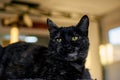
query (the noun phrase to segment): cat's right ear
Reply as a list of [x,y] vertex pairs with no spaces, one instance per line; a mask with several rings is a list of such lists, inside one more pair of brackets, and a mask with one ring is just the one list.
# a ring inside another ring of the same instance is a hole
[[77,26],[80,30],[84,32],[87,31],[88,31],[89,23],[89,19],[87,15],[84,15],[81,19],[77,25]]
[[49,32],[51,33],[57,30],[58,28],[56,24],[51,20],[48,18],[47,19],[47,24]]

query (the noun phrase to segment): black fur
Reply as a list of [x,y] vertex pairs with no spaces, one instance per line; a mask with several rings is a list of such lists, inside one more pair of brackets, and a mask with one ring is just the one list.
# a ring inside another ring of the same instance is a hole
[[33,79],[38,78],[42,80],[79,80],[86,79],[91,80],[91,77],[89,72],[88,69],[85,68],[85,64],[86,58],[88,54],[89,44],[88,33],[89,19],[86,15],[84,16],[83,16],[79,23],[75,26],[64,27],[60,27],[60,28],[49,19],[47,19],[48,29],[50,33],[50,40],[48,46],[48,48],[38,45],[20,42],[12,44],[7,46],[2,49],[4,54],[1,59],[0,64],[0,69],[1,71],[0,78],[4,80],[7,79],[26,79],[24,78]]
[[2,56],[3,55],[2,52],[2,46],[0,44],[0,60]]
[[[0,61],[1,63],[1,59],[3,55],[3,49],[1,45],[0,46]],[[0,63],[0,76],[2,73],[2,65]]]

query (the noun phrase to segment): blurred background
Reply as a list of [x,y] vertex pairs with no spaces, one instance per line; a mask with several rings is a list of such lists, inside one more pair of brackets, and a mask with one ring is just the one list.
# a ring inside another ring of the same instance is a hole
[[120,0],[0,0],[0,43],[3,47],[11,43],[17,42],[18,41],[22,41],[31,43],[35,43],[47,46],[49,39],[49,33],[47,29],[46,20],[48,18],[52,19],[58,26],[65,26],[76,25],[80,19],[85,14],[89,16],[90,20],[89,32],[90,44],[89,54],[87,59],[86,66],[89,70],[91,74],[93,79],[102,80],[119,80],[120,78],[120,27]]

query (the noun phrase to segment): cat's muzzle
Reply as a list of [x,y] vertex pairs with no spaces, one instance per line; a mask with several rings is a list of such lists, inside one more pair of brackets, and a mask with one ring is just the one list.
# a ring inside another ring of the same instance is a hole
[[76,52],[72,52],[74,53],[68,53],[66,58],[64,58],[68,61],[74,61],[78,59],[78,53]]

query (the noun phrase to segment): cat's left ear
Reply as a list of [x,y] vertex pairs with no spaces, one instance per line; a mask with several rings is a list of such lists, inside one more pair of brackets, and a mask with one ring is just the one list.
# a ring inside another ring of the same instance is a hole
[[56,24],[51,20],[48,18],[47,21],[48,29],[50,33],[51,33],[57,30],[58,28]]
[[77,26],[80,30],[84,32],[88,31],[89,23],[89,19],[87,15],[84,15],[81,19],[77,25]]

